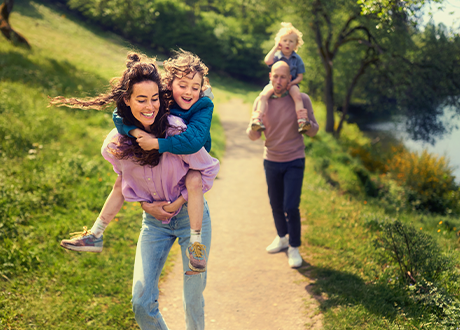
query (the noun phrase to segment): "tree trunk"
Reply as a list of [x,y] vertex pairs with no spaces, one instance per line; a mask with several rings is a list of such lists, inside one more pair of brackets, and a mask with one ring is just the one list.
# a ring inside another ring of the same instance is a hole
[[325,127],[326,132],[333,133],[335,124],[334,115],[334,105],[333,82],[333,69],[329,62],[326,66],[325,92],[326,112],[326,129]]
[[12,10],[14,4],[14,0],[5,0],[0,6],[0,30],[5,37],[6,38],[15,44],[19,44],[28,47],[26,48],[31,48],[27,40],[20,34],[13,30],[9,23],[9,16]]
[[337,129],[335,133],[335,137],[338,138],[340,137],[340,133],[343,126],[343,122],[344,122],[348,113],[348,109],[350,104],[351,97],[354,89],[360,77],[364,74],[366,69],[369,65],[378,61],[378,58],[371,58],[373,59],[363,61],[358,71],[354,77],[348,89],[346,97],[343,104],[342,111],[342,115]]

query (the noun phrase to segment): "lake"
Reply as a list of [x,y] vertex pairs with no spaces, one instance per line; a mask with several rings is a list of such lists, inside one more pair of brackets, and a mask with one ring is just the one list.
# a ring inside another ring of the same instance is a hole
[[[456,117],[454,125],[455,123],[459,128],[453,130],[450,134],[446,134],[440,138],[437,138],[434,145],[433,145],[410,139],[405,131],[405,126],[403,122],[397,123],[390,122],[370,123],[363,125],[361,129],[373,137],[378,136],[382,133],[385,135],[389,134],[403,142],[406,147],[413,151],[421,151],[426,148],[430,153],[439,155],[440,156],[445,156],[449,159],[449,163],[453,169],[453,173],[456,177],[456,182],[460,184],[460,118]],[[442,121],[450,121],[451,113],[447,108]]]

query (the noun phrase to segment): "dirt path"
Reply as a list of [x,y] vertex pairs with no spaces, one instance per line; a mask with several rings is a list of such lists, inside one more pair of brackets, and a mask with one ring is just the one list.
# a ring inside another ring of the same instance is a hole
[[[222,162],[221,169],[212,189],[206,196],[210,207],[213,231],[211,251],[208,266],[208,283],[205,292],[205,314],[207,330],[262,330],[281,329],[286,330],[321,329],[321,317],[313,314],[317,303],[305,289],[310,282],[296,270],[289,268],[286,252],[270,255],[264,249],[272,241],[276,234],[268,198],[262,161],[263,141],[251,142],[245,134],[248,121],[249,105],[235,98],[217,109],[225,131],[227,144],[225,157]],[[160,308],[170,330],[185,330],[185,324],[182,303],[182,277],[181,262],[176,262],[173,270],[161,287]]]

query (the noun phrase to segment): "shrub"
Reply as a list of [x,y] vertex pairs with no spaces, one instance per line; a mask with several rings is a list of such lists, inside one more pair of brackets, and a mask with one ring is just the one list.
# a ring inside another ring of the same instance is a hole
[[400,283],[405,286],[413,303],[420,307],[432,325],[436,325],[436,329],[455,329],[460,323],[460,300],[458,296],[459,285],[458,281],[460,277],[452,258],[442,254],[439,245],[432,237],[409,225],[404,224],[399,221],[379,222],[373,220],[371,224],[379,224],[382,230],[379,238],[374,241],[376,247],[385,250],[385,256],[393,260],[399,268],[400,276]]
[[396,210],[407,208],[422,210],[441,214],[460,213],[460,190],[455,181],[452,169],[445,157],[438,157],[429,153],[425,149],[422,153],[408,151],[402,144],[390,147],[391,152],[385,151],[378,145],[365,144],[367,145],[350,147],[350,154],[360,159],[366,169],[375,173],[380,173],[380,189],[379,196],[390,205],[394,204]]
[[412,226],[406,225],[398,221],[382,223],[381,227],[382,231],[380,236],[375,242],[376,248],[383,248],[388,256],[396,262],[399,266],[401,276],[401,280],[407,284],[415,284],[422,278],[431,281],[439,279],[443,271],[451,271],[455,268],[450,260],[441,254],[441,250],[436,242],[432,237],[416,229]]
[[443,214],[460,211],[458,201],[459,193],[459,189],[454,180],[456,178],[452,174],[452,170],[448,163],[448,160],[444,157],[437,158],[437,155],[432,155],[425,150],[421,153],[415,152],[410,152],[402,148],[397,148],[393,147],[394,155],[392,158],[387,160],[386,168],[391,178],[395,180],[399,185],[404,187],[407,193],[409,202],[411,202],[416,209],[421,209],[437,213]]

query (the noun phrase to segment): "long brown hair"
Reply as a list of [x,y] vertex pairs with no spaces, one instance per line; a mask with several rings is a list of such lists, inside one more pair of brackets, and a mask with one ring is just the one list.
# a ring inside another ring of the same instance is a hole
[[[122,118],[125,125],[134,125],[144,130],[143,125],[134,117],[129,106],[125,104],[124,100],[130,98],[132,94],[134,85],[146,81],[153,81],[158,85],[160,97],[160,108],[155,120],[150,129],[150,133],[159,138],[164,138],[169,127],[167,116],[170,114],[166,109],[164,95],[165,89],[162,84],[160,75],[154,59],[150,59],[143,55],[135,53],[129,53],[127,57],[126,68],[121,77],[114,78],[110,80],[111,88],[107,93],[89,99],[67,98],[61,96],[50,99],[50,105],[65,106],[76,108],[101,110],[114,103],[117,105],[117,114]],[[161,156],[157,149],[146,151],[141,148],[134,137],[122,136],[116,141],[117,148],[109,148],[110,152],[114,154],[117,159],[130,159],[142,166],[147,165],[154,167],[159,163]]]

